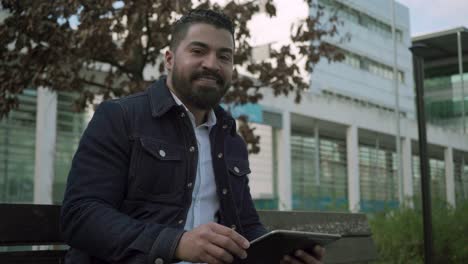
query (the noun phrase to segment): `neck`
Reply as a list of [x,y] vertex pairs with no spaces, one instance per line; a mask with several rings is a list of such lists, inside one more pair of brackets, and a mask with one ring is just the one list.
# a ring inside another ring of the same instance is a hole
[[186,106],[193,115],[194,115],[195,119],[196,126],[198,126],[202,124],[206,121],[208,111],[206,110],[201,110],[192,106],[188,105],[186,105]]

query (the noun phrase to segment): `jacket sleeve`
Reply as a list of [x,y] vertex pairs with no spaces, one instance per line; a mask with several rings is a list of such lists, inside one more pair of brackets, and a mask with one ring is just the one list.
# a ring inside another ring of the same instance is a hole
[[117,262],[143,254],[148,263],[154,263],[155,258],[162,258],[166,264],[172,262],[177,245],[184,231],[155,223],[144,223],[118,211],[118,209],[126,195],[131,146],[125,120],[124,110],[118,102],[112,101],[106,101],[99,106],[83,135],[76,153],[73,159],[61,212],[61,230],[67,243],[72,247],[109,262]]

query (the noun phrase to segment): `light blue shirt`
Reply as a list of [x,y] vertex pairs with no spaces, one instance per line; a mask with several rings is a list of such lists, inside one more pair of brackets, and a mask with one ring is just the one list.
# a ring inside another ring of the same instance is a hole
[[[216,123],[216,117],[213,110],[208,111],[206,122],[197,127],[195,121],[194,115],[190,112],[176,95],[171,92],[176,103],[185,107],[192,124],[197,142],[198,150],[198,158],[196,178],[193,187],[192,198],[192,202],[189,210],[184,228],[186,230],[191,230],[200,225],[212,222],[217,222],[216,214],[219,209],[219,200],[216,191],[216,187],[212,162],[211,147],[209,136],[210,130]],[[180,262],[184,264],[189,262]]]

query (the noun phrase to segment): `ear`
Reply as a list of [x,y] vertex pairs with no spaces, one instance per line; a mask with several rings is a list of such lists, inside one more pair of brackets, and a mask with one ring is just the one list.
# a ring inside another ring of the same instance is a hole
[[172,69],[174,61],[174,54],[170,49],[165,52],[165,66],[167,71],[170,72],[172,71]]

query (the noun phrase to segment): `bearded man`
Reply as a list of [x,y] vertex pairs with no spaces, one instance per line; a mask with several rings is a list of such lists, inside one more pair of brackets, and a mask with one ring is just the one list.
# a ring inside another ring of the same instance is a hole
[[[62,208],[61,227],[66,240],[71,247],[66,258],[66,263],[140,263],[163,264],[181,261],[187,263],[227,263],[246,258],[250,241],[267,232],[260,222],[250,194],[247,176],[250,172],[246,144],[236,132],[235,120],[219,106],[220,101],[230,86],[233,71],[234,41],[234,28],[232,22],[223,14],[215,11],[198,9],[187,14],[174,24],[170,48],[164,56],[168,75],[162,77],[145,91],[124,98],[103,102],[98,108],[83,135],[72,163]],[[318,263],[323,254],[320,247],[314,256],[302,251],[297,251],[295,257],[285,256],[283,263]]]

